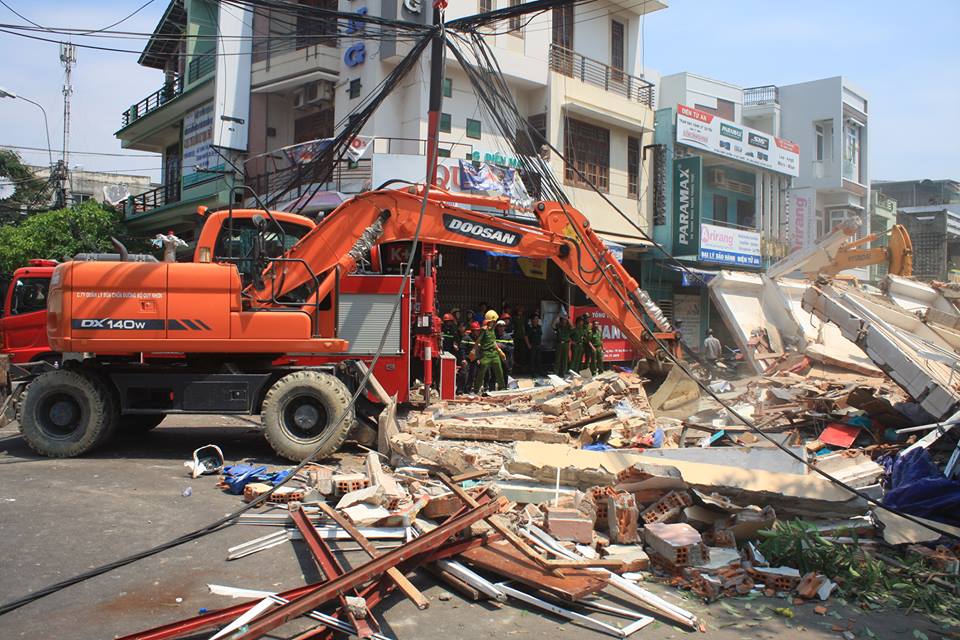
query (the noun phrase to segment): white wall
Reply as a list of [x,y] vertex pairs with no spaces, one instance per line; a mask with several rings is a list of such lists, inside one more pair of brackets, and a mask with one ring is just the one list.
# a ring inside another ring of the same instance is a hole
[[[794,187],[835,188],[841,188],[842,136],[842,111],[841,94],[842,80],[839,76],[820,80],[782,86],[778,88],[781,107],[781,135],[800,146],[800,162],[799,175],[794,182]],[[814,177],[814,165],[816,149],[815,122],[830,119],[834,125],[829,172],[821,178]]]

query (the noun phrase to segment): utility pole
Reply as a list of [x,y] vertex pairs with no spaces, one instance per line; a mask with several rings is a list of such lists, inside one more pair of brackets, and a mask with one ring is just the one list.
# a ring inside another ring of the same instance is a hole
[[76,61],[76,50],[72,43],[67,42],[60,45],[60,60],[65,69],[65,76],[63,90],[64,101],[63,124],[63,140],[62,163],[60,175],[60,197],[63,207],[68,206],[69,194],[68,180],[69,164],[69,141],[71,113],[70,108],[71,96],[73,92],[71,74],[73,65]]

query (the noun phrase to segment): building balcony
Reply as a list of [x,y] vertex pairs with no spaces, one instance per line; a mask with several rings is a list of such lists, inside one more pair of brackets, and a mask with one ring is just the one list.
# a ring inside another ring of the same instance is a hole
[[169,102],[180,96],[183,92],[183,77],[178,77],[173,80],[164,84],[161,88],[122,112],[122,124],[121,129],[126,127],[141,118],[165,105]]
[[767,86],[752,87],[743,89],[743,107],[775,104],[779,104],[779,99],[778,88],[774,85],[765,85]]
[[192,85],[197,83],[213,73],[216,67],[216,54],[212,52],[207,54],[194,55],[187,66],[187,83]]
[[135,196],[128,197],[125,208],[125,218],[131,218],[168,205],[173,204],[179,201],[181,196],[180,181],[162,186]]
[[630,75],[621,70],[552,43],[550,50],[549,63],[551,71],[576,79],[646,106],[651,109],[654,105],[655,93],[655,86],[646,80]]

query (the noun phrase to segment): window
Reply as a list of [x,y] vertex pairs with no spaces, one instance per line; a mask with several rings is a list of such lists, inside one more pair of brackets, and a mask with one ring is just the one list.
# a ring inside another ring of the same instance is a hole
[[535,156],[539,154],[541,145],[546,137],[546,114],[542,113],[529,116],[526,120],[526,130],[521,128],[516,131],[514,145],[519,155],[530,156]]
[[440,117],[439,128],[439,132],[450,133],[452,129],[452,119],[450,114],[446,113],[441,113]]
[[638,198],[640,185],[640,167],[641,161],[640,140],[634,137],[628,137],[627,152],[628,197]]
[[438,157],[443,158],[450,158],[451,156],[451,151],[450,149],[438,148],[437,153]]
[[479,139],[481,138],[481,121],[468,118],[466,120],[466,135],[468,138]]
[[737,222],[736,224],[742,227],[755,228],[755,209],[753,201],[745,200],[737,200]]
[[727,209],[728,205],[727,197],[715,194],[712,199],[713,201],[713,218],[714,222],[726,223],[728,219]]
[[299,118],[294,121],[294,143],[300,143],[319,139],[332,137],[334,130],[334,113],[332,108],[328,108]]
[[354,99],[360,96],[362,85],[361,80],[358,78],[350,81],[348,90],[348,94],[351,99]]
[[494,4],[493,0],[479,0],[479,12],[484,13],[492,11],[494,8]]
[[565,168],[565,179],[569,184],[587,186],[592,182],[600,191],[609,192],[609,179],[610,135],[607,129],[570,118],[565,118],[565,154],[567,161]]
[[816,147],[816,161],[824,161],[824,130],[822,125],[815,125]]
[[[297,14],[296,23],[296,48],[301,49],[315,45],[336,46],[337,19],[328,17],[314,17],[308,10]],[[326,11],[338,11],[338,0],[300,0],[300,5],[307,8],[320,9]]]
[[625,28],[623,23],[616,20],[611,21],[611,65],[612,69],[611,78],[614,82],[623,82],[623,71],[625,64]]
[[442,86],[442,96],[448,98],[452,97],[452,90],[453,82],[451,78],[444,78]]
[[[518,15],[509,19],[509,29],[515,36],[523,37],[522,26],[522,17]],[[516,7],[521,4],[522,0],[509,0],[509,7]]]
[[[244,286],[250,283],[254,266],[253,259],[253,245],[258,232],[251,219],[234,219],[232,227],[227,223],[221,228],[214,247],[214,260],[231,257],[237,266]],[[285,233],[281,235],[273,224],[268,225],[267,229],[263,234],[265,256],[278,257],[291,247],[309,231],[308,227],[297,224],[279,223]]]
[[46,278],[23,277],[16,281],[11,300],[11,315],[16,315],[46,310],[47,295],[50,279]]
[[694,104],[694,108],[714,115],[725,119],[735,121],[736,117],[735,103],[731,101],[718,98],[716,101],[717,104],[716,108],[697,103]]
[[849,119],[844,125],[843,166],[843,178],[856,182],[861,182],[859,169],[860,165],[861,126]]
[[93,200],[93,194],[89,193],[75,192],[71,194],[73,200],[75,204],[80,204],[89,200]]

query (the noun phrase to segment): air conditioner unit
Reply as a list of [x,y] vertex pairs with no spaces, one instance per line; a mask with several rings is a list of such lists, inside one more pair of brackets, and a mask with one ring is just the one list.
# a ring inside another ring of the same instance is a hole
[[306,94],[304,89],[298,89],[294,94],[294,109],[300,110],[305,109],[308,105],[306,101]]
[[709,170],[707,178],[707,183],[713,186],[718,186],[724,184],[724,173],[722,169],[714,168]]
[[333,95],[331,84],[328,82],[320,80],[309,83],[304,86],[307,104],[314,105],[319,103],[332,101]]

